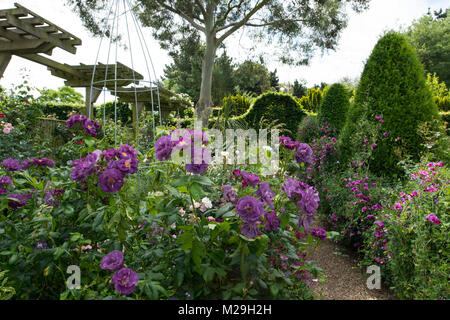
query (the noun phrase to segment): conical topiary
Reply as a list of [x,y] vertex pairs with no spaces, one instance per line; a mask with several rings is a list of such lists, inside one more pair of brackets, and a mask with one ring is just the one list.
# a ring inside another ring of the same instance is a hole
[[[365,148],[371,152],[369,163],[371,170],[376,173],[390,175],[403,172],[398,165],[399,161],[410,155],[412,160],[417,160],[424,149],[422,139],[418,131],[419,125],[438,117],[438,112],[430,91],[426,84],[423,66],[419,62],[416,54],[403,35],[391,31],[387,33],[378,41],[365,65],[356,94],[354,104],[350,110],[344,127],[340,137],[339,148],[343,160],[347,162],[351,161],[356,152]],[[365,135],[372,142],[371,149],[364,145]],[[371,124],[374,132],[367,132],[367,123]],[[362,140],[355,142],[355,138]]]
[[336,132],[339,132],[345,124],[346,118],[347,113],[350,106],[350,102],[349,101],[350,97],[349,93],[347,89],[344,85],[339,83],[335,83],[329,88],[322,101],[320,105],[318,116],[319,121],[323,123],[327,122],[329,127],[336,130]]

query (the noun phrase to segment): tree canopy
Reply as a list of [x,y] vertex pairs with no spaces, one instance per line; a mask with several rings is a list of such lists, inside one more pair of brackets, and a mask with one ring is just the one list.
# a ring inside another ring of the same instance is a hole
[[[282,63],[294,64],[298,65],[307,64],[317,49],[334,49],[338,42],[340,32],[347,25],[346,4],[352,5],[353,10],[358,12],[367,8],[370,0],[257,0],[129,0],[143,25],[152,28],[154,37],[159,40],[162,47],[167,49],[177,45],[186,32],[203,34],[206,45],[202,63],[202,79],[197,110],[198,117],[206,124],[210,114],[212,105],[211,91],[213,68],[217,49],[226,39],[237,31],[244,27],[251,38],[276,46],[276,50],[272,50]],[[104,33],[99,26],[103,21],[98,18],[98,12],[106,9],[108,0],[66,0],[69,4],[73,5],[80,16],[85,26],[95,34],[100,35]]]
[[447,86],[450,86],[450,18],[448,14],[450,11],[448,8],[445,12],[441,11],[434,14],[429,13],[413,23],[412,25],[405,34],[407,38],[415,49],[420,60],[423,64],[427,72],[432,73],[436,73],[441,80],[445,82]]

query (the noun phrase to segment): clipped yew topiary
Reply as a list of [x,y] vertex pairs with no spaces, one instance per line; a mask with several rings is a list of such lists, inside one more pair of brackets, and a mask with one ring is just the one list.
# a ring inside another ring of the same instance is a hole
[[266,126],[275,122],[277,124],[283,124],[282,128],[280,128],[280,133],[295,139],[299,125],[306,113],[301,106],[291,95],[282,93],[268,92],[256,98],[248,112],[245,114],[244,119],[251,128],[258,129],[262,126]]
[[347,112],[348,112],[350,105],[349,98],[350,100],[350,94],[347,89],[344,85],[339,83],[334,83],[328,90],[321,102],[318,114],[318,118],[321,123],[327,122],[329,127],[339,132],[345,124]]
[[[387,33],[378,41],[365,65],[356,94],[354,104],[350,110],[344,127],[341,133],[339,147],[342,160],[348,162],[352,160],[356,152],[367,150],[371,153],[368,160],[371,171],[377,174],[392,175],[402,173],[402,169],[398,166],[398,162],[410,156],[413,161],[419,159],[421,153],[424,149],[422,139],[418,131],[419,125],[438,117],[438,112],[430,91],[426,84],[423,66],[419,62],[417,56],[403,35],[392,31]],[[362,142],[367,138],[370,142]],[[368,128],[374,128],[373,133]],[[367,123],[372,125],[367,127]]]
[[251,101],[248,97],[238,94],[234,96],[230,96],[223,98],[222,102],[223,108],[222,106],[223,114],[230,117],[243,115],[247,112],[250,107],[251,103]]

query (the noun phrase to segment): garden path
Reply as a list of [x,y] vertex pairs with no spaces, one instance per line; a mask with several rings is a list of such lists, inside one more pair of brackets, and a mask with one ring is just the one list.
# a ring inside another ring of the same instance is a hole
[[317,299],[324,300],[392,300],[394,298],[386,288],[378,289],[369,290],[366,285],[366,280],[369,275],[364,272],[361,268],[357,266],[356,260],[352,257],[352,253],[348,253],[345,249],[331,240],[328,239],[321,242],[321,244],[316,248],[311,257],[312,260],[317,262],[318,266],[324,270],[327,278],[327,281],[318,284],[312,289]]

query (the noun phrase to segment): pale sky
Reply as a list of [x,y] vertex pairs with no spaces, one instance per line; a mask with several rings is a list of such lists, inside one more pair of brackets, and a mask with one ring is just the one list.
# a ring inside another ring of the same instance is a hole
[[[449,0],[371,0],[370,9],[360,14],[350,12],[348,26],[342,33],[337,50],[314,57],[309,66],[297,67],[284,66],[273,60],[265,59],[270,71],[277,69],[280,82],[292,82],[297,79],[305,79],[309,87],[320,82],[333,83],[345,77],[356,78],[361,74],[365,62],[380,36],[385,30],[405,28],[428,11],[429,6],[432,10],[449,7]],[[101,39],[91,37],[81,24],[80,20],[76,14],[66,5],[64,0],[0,0],[0,9],[14,8],[14,2],[17,2],[46,19],[82,39],[83,45],[78,47],[77,54],[73,55],[58,48],[53,51],[52,59],[62,63],[72,64],[94,64]],[[3,87],[9,88],[22,82],[22,74],[27,74],[32,86],[40,88],[49,88],[56,89],[64,84],[64,80],[51,75],[47,68],[38,64],[14,56],[11,61],[0,83]],[[151,36],[151,31],[146,28],[142,28],[149,53],[153,62],[156,78],[163,75],[164,66],[171,63],[171,59]],[[148,58],[147,51],[142,49],[132,22],[128,21],[132,41],[134,69],[144,75],[146,80],[153,76],[153,71],[150,64],[148,69],[144,56]],[[243,47],[237,44],[241,34],[237,33],[235,37],[229,38],[226,42],[228,54],[238,62],[248,57],[248,51]],[[119,47],[117,60],[131,67],[130,51],[123,51]],[[99,61],[103,63],[107,61],[108,44],[106,40],[102,44],[99,57]],[[110,55],[110,63],[115,60],[115,50],[114,45]],[[123,17],[119,25],[125,27],[125,21]],[[77,90],[84,94],[84,89]],[[126,29],[118,28],[125,33]]]

